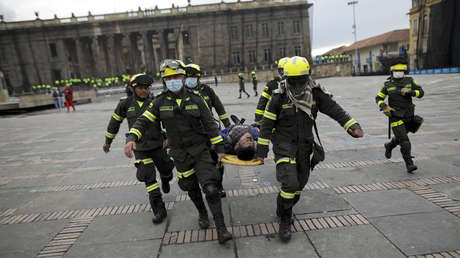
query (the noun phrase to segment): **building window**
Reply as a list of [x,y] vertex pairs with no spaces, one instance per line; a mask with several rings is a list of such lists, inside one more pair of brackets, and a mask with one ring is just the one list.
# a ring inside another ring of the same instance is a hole
[[255,50],[250,50],[248,51],[249,63],[251,63],[252,64],[257,62],[256,58],[256,54]]
[[263,23],[262,26],[262,34],[264,37],[268,37],[269,35],[269,30],[268,25],[267,23]]
[[295,56],[301,56],[302,54],[301,47],[299,46],[295,46],[294,49]]
[[278,22],[278,35],[284,35],[284,22]]
[[252,24],[248,24],[247,26],[246,24],[246,34],[247,38],[252,38],[254,33],[253,30],[253,26]]
[[286,53],[286,47],[280,47],[279,50],[279,57],[282,58],[287,56]]
[[300,24],[299,20],[294,20],[293,23],[293,33],[300,33]]
[[426,36],[424,39],[423,37],[423,40],[422,45],[423,43],[422,48],[423,53],[426,53],[428,48],[428,39]]
[[429,16],[425,15],[423,17],[423,33],[427,33],[428,31],[428,17]]
[[53,69],[52,71],[53,77],[56,82],[56,80],[60,80],[62,79],[61,75],[61,71],[57,69]]
[[188,31],[184,31],[182,32],[183,40],[184,44],[190,44],[190,33]]
[[264,62],[267,63],[271,63],[272,59],[271,48],[265,48],[264,51]]
[[418,33],[418,18],[417,18],[413,20],[413,35],[417,35]]
[[232,52],[233,62],[234,65],[239,65],[240,63],[240,52],[238,51],[234,52]]
[[49,46],[52,58],[53,57],[57,57],[57,53],[56,44],[54,43],[50,43]]
[[418,6],[418,0],[412,0],[412,8],[414,8]]
[[236,26],[232,26],[231,29],[231,39],[234,40],[238,40],[238,31]]

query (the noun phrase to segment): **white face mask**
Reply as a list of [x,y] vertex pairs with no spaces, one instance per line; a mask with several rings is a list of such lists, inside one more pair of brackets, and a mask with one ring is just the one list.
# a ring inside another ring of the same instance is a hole
[[194,77],[188,77],[190,78],[186,78],[185,84],[187,87],[192,89],[196,87],[197,85],[198,78]]
[[398,79],[403,78],[404,76],[404,72],[402,71],[394,71],[393,74],[393,78]]
[[167,89],[173,92],[179,92],[182,88],[183,87],[183,83],[181,79],[175,79],[166,81],[165,82]]

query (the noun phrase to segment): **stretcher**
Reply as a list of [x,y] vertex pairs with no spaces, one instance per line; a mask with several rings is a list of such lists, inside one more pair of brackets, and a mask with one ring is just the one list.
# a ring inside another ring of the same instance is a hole
[[223,163],[240,166],[257,166],[262,164],[262,161],[254,159],[252,160],[246,161],[238,159],[239,158],[235,155],[225,154],[224,158],[220,161]]

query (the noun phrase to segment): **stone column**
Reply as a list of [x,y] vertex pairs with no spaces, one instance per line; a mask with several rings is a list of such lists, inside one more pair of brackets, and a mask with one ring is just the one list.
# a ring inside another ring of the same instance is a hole
[[152,33],[147,31],[142,33],[143,43],[143,53],[142,55],[144,59],[143,62],[145,65],[146,71],[150,72],[155,75],[157,68],[156,70],[156,65],[154,65],[153,49],[152,38]]
[[106,36],[106,46],[105,50],[106,62],[106,67],[108,75],[108,76],[112,76],[116,74],[117,72],[116,56],[115,45],[115,36],[114,34],[110,34]]
[[118,44],[119,58],[119,74],[129,73],[133,73],[133,68],[130,55],[130,46],[129,33],[125,33],[120,35],[121,36],[119,42],[118,40],[119,46]]
[[168,34],[169,34],[167,30],[160,30],[159,36],[160,46],[160,60],[163,60],[167,58],[168,52]]
[[78,67],[78,72],[80,73],[80,77],[84,77],[87,75],[86,68],[87,68],[85,62],[84,57],[84,53],[82,47],[82,43],[80,38],[75,38],[74,40],[77,53]]
[[100,77],[105,74],[106,74],[106,59],[104,54],[100,47],[100,43],[98,38],[99,37],[95,36],[91,38],[91,45],[92,59],[95,66],[94,73],[99,77]]

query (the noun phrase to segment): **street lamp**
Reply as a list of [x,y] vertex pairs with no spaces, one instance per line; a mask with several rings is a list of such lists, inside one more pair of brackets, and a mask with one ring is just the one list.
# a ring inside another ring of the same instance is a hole
[[[348,2],[347,5],[352,5],[353,7],[353,20],[354,22],[352,27],[353,29],[354,38],[355,48],[356,64],[359,65],[358,62],[358,55],[357,40],[356,24],[355,9],[355,5],[359,2],[357,1],[350,1],[352,2]],[[359,70],[358,68],[356,72],[359,76]]]

